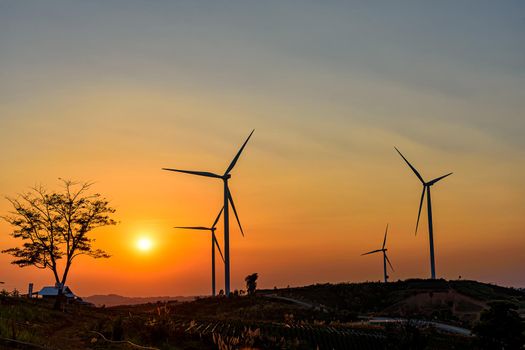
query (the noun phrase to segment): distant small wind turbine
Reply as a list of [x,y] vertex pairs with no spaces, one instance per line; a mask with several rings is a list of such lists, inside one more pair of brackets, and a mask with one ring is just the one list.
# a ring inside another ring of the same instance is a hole
[[415,232],[417,235],[417,231],[419,222],[424,199],[426,191],[427,197],[427,204],[428,222],[429,234],[430,254],[431,276],[432,279],[436,279],[435,266],[434,248],[433,235],[433,228],[432,213],[431,196],[430,187],[439,181],[448,176],[452,174],[452,172],[434,179],[426,183],[420,174],[410,163],[396,147],[394,147],[399,154],[404,160],[416,175],[423,185],[422,195],[421,196],[416,225]]
[[215,267],[215,248],[216,246],[224,263],[225,260],[215,235],[216,226],[219,220],[224,208],[221,209],[217,217],[211,226],[212,227],[194,226],[180,226],[174,227],[180,229],[198,230],[211,231],[211,251],[212,273],[212,295],[215,296],[216,294],[216,290]]
[[247,143],[251,137],[255,130],[253,130],[243,144],[223,175],[219,175],[214,173],[209,172],[185,170],[166,168],[161,168],[164,170],[184,173],[201,176],[222,179],[224,186],[224,234],[225,278],[225,292],[228,297],[230,294],[230,260],[229,237],[229,205],[230,203],[234,213],[242,235],[244,236],[244,234],[228,185],[228,181],[231,177],[230,171],[231,172],[238,160]]
[[388,282],[387,265],[387,261],[393,272],[395,270],[394,269],[386,253],[388,249],[386,248],[385,248],[387,237],[388,228],[388,224],[387,224],[385,232],[383,244],[381,249],[374,250],[366,253],[362,254],[362,256],[375,253],[381,252],[383,253],[383,257],[384,277],[384,283]]

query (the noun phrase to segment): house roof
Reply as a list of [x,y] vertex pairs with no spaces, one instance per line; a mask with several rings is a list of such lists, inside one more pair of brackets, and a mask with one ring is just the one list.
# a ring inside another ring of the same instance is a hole
[[[41,289],[38,293],[38,295],[43,296],[57,296],[58,294],[58,288],[53,286],[46,286]],[[74,298],[75,296],[71,290],[66,286],[64,289],[64,294],[65,296],[70,298]]]

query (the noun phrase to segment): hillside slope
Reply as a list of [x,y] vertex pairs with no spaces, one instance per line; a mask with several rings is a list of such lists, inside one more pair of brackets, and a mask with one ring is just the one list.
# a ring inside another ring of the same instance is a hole
[[473,281],[462,280],[448,281],[442,279],[434,280],[412,279],[408,280],[386,283],[371,282],[361,283],[319,284],[302,287],[268,290],[262,290],[261,294],[282,296],[312,304],[315,308],[338,314],[385,316],[411,318],[421,318],[451,322],[469,327],[478,320],[481,312],[486,309],[489,302],[503,300],[517,305],[521,310],[525,312],[525,293],[521,290]]
[[82,297],[83,300],[93,304],[96,306],[104,306],[109,307],[123,305],[134,305],[160,302],[177,301],[182,302],[187,301],[191,301],[195,299],[195,297],[186,297],[180,296],[172,297],[168,296],[148,297],[128,297],[115,294],[109,294],[107,295],[94,295],[86,297]]

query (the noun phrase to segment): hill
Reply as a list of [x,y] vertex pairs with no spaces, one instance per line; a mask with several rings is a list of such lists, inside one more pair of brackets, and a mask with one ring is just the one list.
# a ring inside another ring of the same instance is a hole
[[263,294],[279,296],[289,298],[310,304],[315,308],[339,315],[349,314],[364,316],[384,316],[410,318],[419,318],[444,321],[468,327],[472,326],[479,318],[481,312],[488,308],[488,303],[495,301],[507,301],[516,305],[525,315],[525,292],[521,290],[468,280],[443,280],[409,279],[409,280],[386,283],[369,282],[361,283],[319,284],[302,287],[259,291]]
[[115,294],[110,294],[106,295],[94,295],[86,297],[82,297],[83,300],[93,304],[97,306],[104,306],[109,307],[123,305],[134,305],[152,303],[160,302],[177,301],[181,302],[194,300],[197,297],[188,297],[180,296],[172,297],[168,296],[148,297],[128,297]]

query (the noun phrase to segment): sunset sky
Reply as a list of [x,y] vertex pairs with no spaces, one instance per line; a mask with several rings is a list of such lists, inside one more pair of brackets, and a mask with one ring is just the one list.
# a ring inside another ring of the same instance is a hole
[[[138,296],[209,294],[210,288],[210,236],[206,233],[173,230],[176,225],[210,225],[221,207],[222,185],[218,180],[162,171],[163,166],[223,173],[251,129],[257,129],[232,174],[230,186],[246,235],[245,239],[232,224],[231,241],[232,289],[244,287],[244,276],[258,271],[260,288],[271,288],[329,282],[353,282],[382,279],[382,257],[359,255],[381,246],[385,224],[390,223],[389,256],[395,268],[392,280],[430,277],[427,222],[422,220],[418,236],[414,235],[421,184],[393,148],[398,147],[427,180],[451,172],[455,173],[432,188],[437,277],[471,279],[525,288],[525,2],[521,1],[354,1],[146,1],[142,0],[44,1],[0,0],[0,196],[13,196],[39,183],[58,190],[58,177],[95,182],[93,189],[111,200],[119,226],[94,230],[97,246],[113,255],[107,260],[80,259],[73,265],[68,285],[79,295],[115,293]],[[29,281],[37,288],[54,283],[50,272],[10,265],[10,256],[0,254],[0,276],[5,288],[26,291]],[[3,220],[0,224],[0,250],[20,243],[9,237],[10,227]],[[151,250],[136,249],[138,239],[150,238]],[[0,199],[0,216],[11,210],[8,201]],[[218,289],[223,288],[222,267],[218,271]],[[217,234],[222,245],[222,228]]]

